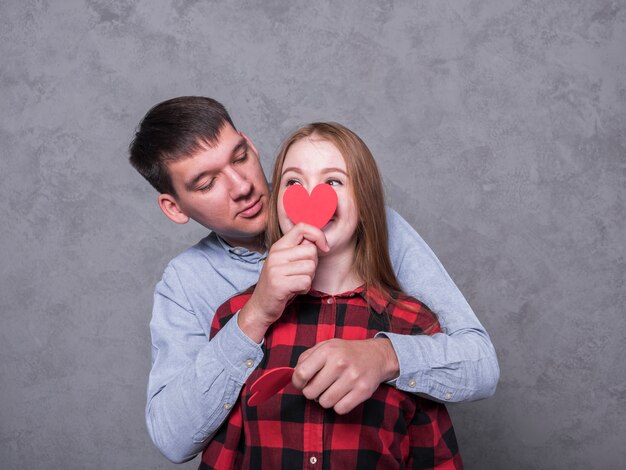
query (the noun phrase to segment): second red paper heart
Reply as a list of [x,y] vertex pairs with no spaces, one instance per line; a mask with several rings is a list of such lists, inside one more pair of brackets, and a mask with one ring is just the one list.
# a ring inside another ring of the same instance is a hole
[[287,188],[283,196],[283,203],[287,215],[294,224],[302,222],[315,226],[321,229],[325,226],[335,213],[337,206],[337,195],[334,189],[330,185],[324,184],[317,185],[309,195],[307,191],[302,185],[295,184]]

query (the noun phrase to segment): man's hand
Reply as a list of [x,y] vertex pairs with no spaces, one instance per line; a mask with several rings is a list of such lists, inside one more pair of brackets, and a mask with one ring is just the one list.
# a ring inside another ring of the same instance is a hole
[[296,295],[309,292],[315,274],[318,258],[318,249],[326,253],[329,248],[324,233],[319,229],[310,225],[300,223],[291,228],[287,233],[271,247],[266,259],[253,295],[239,313],[239,326],[246,335],[258,343],[262,340],[269,326],[281,316],[287,303]]
[[301,354],[293,375],[292,382],[296,388],[301,389],[306,398],[316,400],[323,408],[333,408],[337,414],[346,414],[371,397],[381,383],[396,378],[399,373],[399,366],[397,357],[390,341],[384,337],[365,340],[351,340],[333,339],[320,343]]

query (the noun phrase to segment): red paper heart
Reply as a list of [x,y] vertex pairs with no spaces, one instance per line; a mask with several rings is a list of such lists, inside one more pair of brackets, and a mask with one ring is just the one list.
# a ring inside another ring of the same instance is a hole
[[252,394],[248,400],[248,406],[256,406],[264,402],[275,395],[291,382],[291,379],[295,368],[287,367],[279,367],[266,372],[257,379],[250,387],[250,391]]
[[294,224],[302,222],[321,228],[325,226],[335,213],[337,206],[337,195],[334,189],[328,184],[318,184],[312,191],[310,195],[302,185],[295,184],[288,187],[283,196],[283,203],[287,215]]

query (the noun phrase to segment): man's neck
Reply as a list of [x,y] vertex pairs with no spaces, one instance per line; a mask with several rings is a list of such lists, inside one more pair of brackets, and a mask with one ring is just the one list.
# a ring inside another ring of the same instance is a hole
[[228,237],[220,234],[217,234],[227,243],[233,247],[240,247],[245,248],[251,251],[255,251],[261,253],[266,252],[265,239],[265,235],[266,234],[262,233],[254,237],[242,239]]
[[315,276],[311,287],[315,290],[329,294],[337,294],[353,290],[362,285],[364,281],[358,276],[354,270],[354,249],[349,249],[342,253],[338,253],[320,257],[318,263]]

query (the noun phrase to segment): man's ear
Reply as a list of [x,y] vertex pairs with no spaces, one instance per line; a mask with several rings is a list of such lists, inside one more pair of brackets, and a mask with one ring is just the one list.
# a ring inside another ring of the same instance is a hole
[[238,131],[239,135],[245,139],[249,147],[252,149],[259,159],[260,159],[259,153],[258,152],[256,148],[250,139],[241,131]]
[[165,215],[174,222],[180,224],[184,224],[188,222],[189,218],[181,209],[176,200],[172,195],[168,194],[160,194],[158,197],[158,203],[160,208]]

